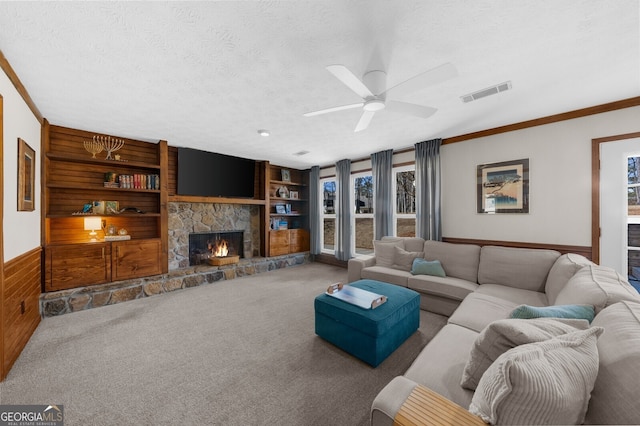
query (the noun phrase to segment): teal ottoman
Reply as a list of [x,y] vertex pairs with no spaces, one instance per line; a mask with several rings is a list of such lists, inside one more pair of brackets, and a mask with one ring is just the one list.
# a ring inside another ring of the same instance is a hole
[[378,366],[384,360],[418,329],[419,323],[420,295],[415,291],[395,285],[373,280],[359,280],[349,285],[388,297],[387,302],[374,309],[364,309],[328,295],[322,294],[316,297],[314,302],[315,316],[315,331],[318,336],[374,367]]

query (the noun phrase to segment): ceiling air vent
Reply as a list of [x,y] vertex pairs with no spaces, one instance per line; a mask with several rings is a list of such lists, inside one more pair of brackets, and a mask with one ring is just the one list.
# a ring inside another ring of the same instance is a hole
[[302,150],[304,151],[300,151],[293,154],[295,156],[302,156],[307,154],[311,152],[310,151]]
[[510,90],[512,86],[510,81],[508,81],[503,83],[480,90],[473,93],[461,96],[461,100],[466,103],[476,100],[505,91]]

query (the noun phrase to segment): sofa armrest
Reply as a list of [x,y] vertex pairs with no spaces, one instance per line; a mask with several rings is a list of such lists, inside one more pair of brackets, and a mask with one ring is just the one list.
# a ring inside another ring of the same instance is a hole
[[348,282],[350,283],[361,279],[361,274],[362,270],[366,267],[374,266],[376,264],[375,257],[360,257],[358,258],[353,258],[349,259],[348,264]]
[[402,426],[419,425],[442,426],[455,425],[486,426],[485,422],[479,417],[441,395],[404,377],[400,376],[393,379],[377,396],[373,403],[371,411],[371,426]]

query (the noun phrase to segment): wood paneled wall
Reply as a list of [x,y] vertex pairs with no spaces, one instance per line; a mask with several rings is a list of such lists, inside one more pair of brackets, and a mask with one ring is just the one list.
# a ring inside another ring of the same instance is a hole
[[4,378],[18,357],[40,322],[39,299],[41,292],[41,248],[39,247],[5,263],[3,267],[4,282],[3,295],[2,325],[4,332],[2,344],[2,362],[0,374],[0,381]]

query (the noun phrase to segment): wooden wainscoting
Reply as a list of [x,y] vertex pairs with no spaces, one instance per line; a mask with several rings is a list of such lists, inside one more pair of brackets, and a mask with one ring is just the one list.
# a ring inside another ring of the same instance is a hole
[[39,299],[41,292],[41,257],[42,249],[38,247],[5,263],[3,267],[4,274],[3,303],[3,311],[2,325],[4,338],[2,344],[2,362],[0,366],[0,380],[3,380],[18,357],[40,322]]
[[569,253],[577,253],[591,260],[592,258],[592,246],[586,246],[559,245],[539,243],[515,242],[505,241],[485,240],[443,237],[443,241],[446,242],[460,244],[472,244],[482,246],[490,245],[520,248],[545,249],[556,250],[562,254]]

